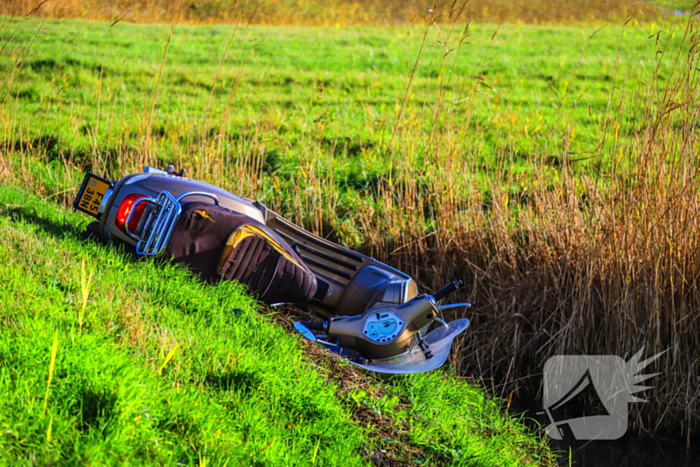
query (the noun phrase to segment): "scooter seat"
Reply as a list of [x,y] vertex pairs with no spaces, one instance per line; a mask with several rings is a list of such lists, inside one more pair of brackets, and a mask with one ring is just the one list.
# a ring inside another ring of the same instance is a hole
[[235,280],[245,285],[265,303],[289,302],[306,302],[315,295],[317,284],[316,277],[286,242],[265,225],[243,214],[232,211],[223,207],[201,202],[184,203],[170,242],[165,250],[165,257],[177,263],[183,263],[207,281],[216,281],[222,276],[227,280]]

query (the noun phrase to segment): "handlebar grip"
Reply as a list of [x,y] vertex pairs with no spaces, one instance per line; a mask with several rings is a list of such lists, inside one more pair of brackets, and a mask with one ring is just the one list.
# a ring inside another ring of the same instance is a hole
[[304,326],[310,330],[314,330],[323,331],[326,329],[326,322],[319,322],[303,321],[299,321],[299,325],[300,324]]
[[454,281],[450,283],[441,289],[433,295],[434,302],[437,302],[459,289],[463,284],[462,280],[457,280],[459,281]]

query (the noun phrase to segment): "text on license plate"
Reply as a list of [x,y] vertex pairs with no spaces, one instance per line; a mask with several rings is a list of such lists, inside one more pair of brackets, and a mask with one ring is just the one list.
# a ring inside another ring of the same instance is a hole
[[95,217],[99,217],[99,208],[102,201],[110,186],[109,182],[92,174],[87,174],[83,183],[81,189],[74,203],[74,208],[84,212]]

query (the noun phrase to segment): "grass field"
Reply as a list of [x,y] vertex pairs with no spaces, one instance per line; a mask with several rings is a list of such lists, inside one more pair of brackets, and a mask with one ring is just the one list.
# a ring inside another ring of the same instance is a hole
[[306,355],[299,336],[290,334],[275,324],[274,315],[261,313],[242,288],[229,282],[210,287],[192,278],[187,271],[134,258],[80,237],[87,219],[15,189],[0,186],[0,279],[3,284],[0,306],[2,337],[0,344],[0,464],[7,465],[59,464],[64,465],[250,465],[362,465],[413,461],[421,465],[513,465],[551,463],[551,456],[542,442],[500,413],[501,408],[469,383],[430,374],[382,379],[361,373],[326,355]]
[[[18,114],[13,116],[31,135],[51,141],[54,154],[70,154],[82,164],[96,151],[112,157],[131,148],[140,150],[146,122],[152,129],[156,156],[165,161],[191,151],[203,128],[217,133],[226,121],[225,136],[234,142],[256,131],[265,136],[263,152],[287,174],[298,165],[311,137],[325,145],[323,154],[343,157],[337,180],[356,179],[369,161],[364,159],[393,131],[395,108],[400,104],[423,41],[425,27],[335,29],[177,26],[168,45],[169,27],[79,22],[14,22],[4,25],[3,36],[9,40],[4,55],[22,61],[12,76],[14,86],[5,89],[5,100],[17,100]],[[407,100],[406,123],[427,134],[436,124],[432,104],[439,90],[447,104],[460,101],[452,110],[472,113],[472,126],[482,142],[479,154],[490,165],[509,136],[521,167],[527,166],[526,154],[545,147],[553,132],[569,130],[569,150],[587,155],[598,145],[597,135],[611,98],[611,82],[624,79],[636,99],[646,91],[638,82],[648,77],[645,70],[654,66],[655,34],[664,28],[659,24],[646,24],[624,30],[618,25],[580,27],[538,27],[479,25],[465,29],[462,24],[451,31],[431,28]],[[677,50],[683,37],[678,26],[667,48]],[[449,49],[462,45],[444,60],[443,36]],[[672,63],[661,61],[662,80]],[[4,62],[9,76],[16,62]],[[622,78],[621,62],[630,68]],[[482,93],[469,94],[475,84]],[[161,69],[166,47],[168,51],[162,74]]]
[[649,355],[670,348],[669,357],[648,370],[665,375],[654,380],[653,403],[632,408],[631,422],[644,432],[697,433],[700,317],[693,310],[700,309],[700,216],[698,212],[698,21],[689,15],[560,25],[466,24],[450,22],[444,12],[408,25],[390,27],[270,28],[245,25],[177,26],[6,18],[2,24],[0,58],[3,83],[0,112],[3,149],[0,174],[5,183],[21,185],[44,198],[69,203],[85,170],[116,178],[146,165],[187,167],[189,175],[260,200],[308,228],[351,247],[360,248],[413,275],[424,290],[434,290],[458,276],[470,285],[462,297],[476,304],[469,316],[473,324],[451,363],[458,374],[477,374],[497,396],[516,395],[539,374],[548,356],[565,353],[614,354],[626,358],[645,346]]

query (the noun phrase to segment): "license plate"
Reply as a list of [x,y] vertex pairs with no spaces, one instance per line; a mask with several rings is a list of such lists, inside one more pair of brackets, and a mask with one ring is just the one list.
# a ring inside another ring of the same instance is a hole
[[83,212],[97,218],[99,217],[99,208],[105,195],[111,186],[112,183],[93,174],[89,173],[84,179],[73,205],[75,209]]

